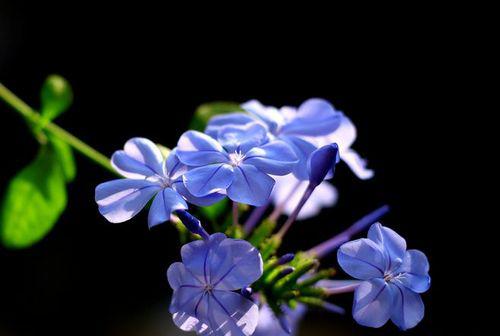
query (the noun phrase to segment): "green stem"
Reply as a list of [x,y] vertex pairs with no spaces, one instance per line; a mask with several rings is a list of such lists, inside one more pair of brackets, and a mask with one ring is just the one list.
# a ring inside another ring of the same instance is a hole
[[111,167],[110,159],[85,143],[70,133],[55,124],[51,122],[46,123],[38,113],[19,98],[12,92],[0,83],[0,98],[2,99],[16,111],[22,115],[27,121],[36,125],[44,123],[44,129],[53,135],[64,141],[71,146],[77,151],[91,160],[112,172],[116,173],[112,166]]

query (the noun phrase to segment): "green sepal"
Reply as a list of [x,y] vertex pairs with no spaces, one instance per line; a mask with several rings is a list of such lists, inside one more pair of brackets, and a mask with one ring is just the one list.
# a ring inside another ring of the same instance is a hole
[[251,243],[255,246],[259,246],[271,235],[274,230],[276,226],[276,221],[268,219],[264,219],[258,227],[254,230],[252,234],[248,240]]

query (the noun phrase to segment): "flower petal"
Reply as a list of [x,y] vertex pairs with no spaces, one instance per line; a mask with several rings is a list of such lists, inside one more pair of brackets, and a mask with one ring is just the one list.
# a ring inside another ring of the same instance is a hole
[[236,126],[241,125],[245,125],[256,121],[256,119],[249,115],[241,112],[232,113],[220,115],[216,115],[210,119],[204,132],[205,133],[214,138],[217,138],[218,133],[221,128],[229,125]]
[[387,263],[386,258],[379,245],[368,239],[358,239],[344,244],[339,248],[337,255],[338,261],[343,270],[354,278],[365,280],[384,276],[386,263]]
[[180,194],[190,203],[199,206],[209,206],[222,200],[227,195],[220,193],[214,193],[201,197],[197,197],[190,193],[183,183],[182,178],[180,178],[172,183],[172,187]]
[[251,149],[245,156],[244,163],[252,165],[256,167],[264,173],[275,175],[285,175],[290,173],[298,162],[298,159],[293,150],[288,144],[283,141],[272,141],[262,146]]
[[218,133],[217,138],[218,141],[228,153],[238,152],[244,154],[254,147],[260,146],[269,141],[266,128],[260,122],[254,122],[249,124],[237,126],[230,125],[221,128]]
[[176,290],[183,286],[203,287],[204,284],[197,278],[185,267],[183,263],[179,262],[175,262],[168,267],[167,273],[167,277],[169,284],[173,290]]
[[184,174],[187,171],[188,167],[182,163],[180,161],[178,157],[177,156],[177,148],[174,148],[170,153],[168,157],[164,162],[163,167],[163,175],[169,178],[169,179],[173,180]]
[[245,164],[242,164],[234,169],[234,179],[231,184],[227,189],[227,194],[230,199],[236,202],[257,206],[262,206],[268,201],[275,182],[273,179],[253,166]]
[[145,180],[123,179],[118,179],[103,183],[97,186],[95,192],[95,199],[99,207],[100,213],[109,221],[113,223],[119,223],[128,220],[137,214],[161,188],[158,184]]
[[183,263],[188,270],[197,278],[201,281],[206,284],[210,283],[211,275],[208,261],[212,254],[214,254],[221,242],[228,238],[223,233],[216,233],[211,235],[208,241],[199,240],[191,242],[182,246],[181,251],[181,255]]
[[354,174],[360,179],[364,180],[372,178],[374,175],[374,171],[370,169],[366,168],[366,160],[360,157],[358,153],[351,149],[343,151],[340,155],[341,159],[346,163]]
[[259,101],[255,100],[251,100],[241,105],[243,109],[259,118],[266,124],[269,129],[269,132],[274,133],[280,126],[284,124],[284,118],[277,108],[270,106],[266,106],[262,105]]
[[428,290],[430,286],[431,279],[428,274],[429,268],[429,263],[425,254],[418,250],[407,250],[403,262],[401,266],[397,271],[402,273],[397,278],[403,285],[417,293],[422,293]]
[[211,282],[214,287],[219,290],[237,290],[250,285],[261,277],[263,270],[263,262],[258,249],[257,249],[248,242],[244,240],[230,239],[224,239],[209,257],[208,261],[211,277]]
[[415,327],[424,317],[425,309],[423,302],[420,295],[398,284],[393,288],[397,288],[396,292],[393,311],[391,319],[400,329],[405,330]]
[[152,203],[149,211],[148,220],[148,224],[150,228],[154,226],[165,222],[169,220],[173,211],[180,210],[184,210],[188,208],[188,206],[185,201],[177,192],[170,188],[165,188],[158,193]]
[[368,232],[368,238],[380,246],[385,253],[387,253],[387,259],[389,263],[386,268],[388,270],[394,270],[398,268],[402,263],[405,255],[406,249],[406,242],[404,238],[403,238],[393,230],[389,228],[383,226],[379,223],[374,223],[370,228]]
[[111,158],[111,162],[114,168],[123,176],[134,179],[139,179],[150,176],[162,174],[162,167],[163,157],[158,147],[151,141],[145,138],[132,138],[125,143],[124,150],[116,151]]
[[256,304],[239,294],[228,291],[221,291],[215,290],[209,298],[208,320],[211,321],[209,325],[212,329],[215,336],[226,336],[230,335],[239,336],[241,335],[248,336],[253,334],[257,326],[259,318],[259,310]]
[[296,155],[299,161],[295,165],[293,173],[298,179],[303,180],[309,180],[308,165],[308,160],[312,152],[313,152],[318,148],[311,143],[307,141],[294,136],[281,136],[280,139],[286,142],[292,148]]
[[353,316],[357,323],[365,326],[377,328],[383,326],[388,321],[392,314],[393,308],[393,303],[395,294],[393,286],[388,285],[383,279],[371,279],[360,284],[355,291],[353,309]]
[[197,131],[187,131],[179,139],[177,147],[177,156],[182,163],[191,166],[203,166],[216,163],[223,163],[228,161],[227,154],[219,143],[214,139],[207,135]]
[[226,190],[230,186],[233,181],[234,175],[233,167],[227,164],[212,164],[206,166],[195,168],[183,175],[183,183],[191,194],[197,197],[201,197],[218,192]]
[[336,111],[330,103],[322,99],[313,98],[306,101],[298,108],[296,115],[291,121],[282,127],[281,134],[305,136],[315,136],[326,135],[332,133],[340,126],[342,119],[342,113]]

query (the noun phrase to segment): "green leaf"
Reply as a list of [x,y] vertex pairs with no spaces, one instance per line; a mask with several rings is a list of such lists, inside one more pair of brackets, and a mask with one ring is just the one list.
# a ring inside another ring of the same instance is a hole
[[65,177],[56,152],[52,146],[43,146],[34,161],[18,173],[10,182],[2,204],[0,216],[0,237],[2,242],[6,247],[15,249],[29,247],[43,238],[52,228],[66,207],[67,199],[65,184]]
[[76,176],[76,164],[72,148],[65,142],[54,136],[50,136],[50,142],[52,146],[58,162],[60,164],[65,177],[66,182],[72,182]]
[[220,114],[224,114],[234,112],[239,112],[243,111],[239,104],[235,102],[217,101],[203,104],[198,107],[191,121],[189,128],[194,130],[203,131],[208,123],[209,119],[216,115]]
[[62,77],[58,75],[50,75],[45,81],[41,90],[41,102],[40,113],[45,121],[51,121],[69,108],[73,100],[73,93],[70,84]]
[[228,202],[228,198],[225,198],[220,201],[209,206],[201,207],[200,208],[200,212],[208,219],[213,222],[216,222],[220,215],[226,210]]

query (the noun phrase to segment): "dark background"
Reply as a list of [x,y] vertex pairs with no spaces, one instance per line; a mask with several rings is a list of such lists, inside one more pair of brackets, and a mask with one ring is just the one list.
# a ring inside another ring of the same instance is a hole
[[[333,182],[341,194],[338,205],[322,212],[320,217],[294,225],[283,251],[311,247],[382,204],[390,204],[393,210],[382,222],[406,237],[409,247],[423,250],[430,259],[433,284],[430,291],[423,295],[427,313],[423,321],[406,335],[438,334],[441,329],[440,312],[442,300],[444,264],[441,248],[435,243],[446,235],[442,206],[446,153],[440,126],[450,113],[443,95],[444,57],[439,48],[447,40],[428,39],[417,22],[404,25],[404,19],[392,25],[370,25],[357,32],[355,22],[336,30],[331,24],[338,16],[319,11],[291,16],[273,16],[266,12],[249,18],[220,15],[181,16],[181,9],[129,8],[125,15],[122,7],[105,8],[74,3],[65,6],[14,2],[0,4],[0,81],[33,107],[37,108],[39,89],[47,74],[59,73],[69,80],[75,92],[74,106],[56,122],[106,155],[110,155],[133,136],[144,136],[168,146],[174,146],[198,104],[215,100],[245,101],[254,97],[269,105],[297,105],[309,97],[324,97],[352,118],[358,129],[358,139],[353,146],[377,173],[373,180],[360,181],[342,163]],[[128,222],[118,225],[109,224],[98,213],[93,199],[95,186],[113,176],[78,155],[78,177],[69,187],[69,206],[52,232],[41,242],[26,250],[10,251],[0,247],[0,335],[51,335],[63,333],[71,335],[175,335],[183,333],[172,328],[168,308],[170,289],[164,275],[168,265],[179,258],[179,246],[174,228],[167,224],[148,231],[145,212]],[[1,151],[0,190],[4,190],[10,177],[33,158],[37,146],[20,117],[0,101]],[[391,322],[378,331],[357,326],[350,316],[351,295],[339,296],[337,302],[349,309],[344,318],[316,311],[310,314],[301,335],[384,335],[401,334]],[[335,265],[334,257],[325,260],[326,265]]]

